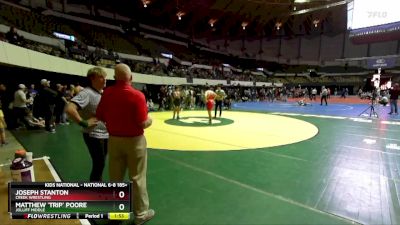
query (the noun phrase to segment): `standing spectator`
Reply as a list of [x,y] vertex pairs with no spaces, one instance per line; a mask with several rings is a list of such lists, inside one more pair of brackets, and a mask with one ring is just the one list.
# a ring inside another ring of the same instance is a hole
[[347,88],[343,88],[341,94],[341,98],[346,98],[347,94]]
[[196,104],[195,92],[193,87],[190,87],[189,93],[190,97],[190,109],[194,109]]
[[394,114],[392,113],[398,114],[398,107],[397,103],[400,92],[399,85],[398,83],[395,83],[393,87],[389,92],[390,96],[390,102],[391,110],[389,114]]
[[311,92],[311,96],[310,100],[316,100],[317,90],[316,88],[313,88]]
[[35,86],[36,85],[32,84],[31,83],[30,88],[27,93],[27,99],[30,99],[31,101],[31,102],[27,104],[28,109],[31,111],[33,110],[34,97],[35,98],[37,94],[37,91],[35,90]]
[[145,85],[144,87],[143,85],[142,92],[144,95],[147,101],[148,100],[151,98],[150,93]]
[[36,96],[38,92],[39,91],[35,90],[35,84],[31,84],[27,94],[27,97],[30,98],[34,99]]
[[363,91],[362,88],[359,88],[358,93],[359,98],[362,98]]
[[70,118],[81,126],[83,127],[83,138],[88,149],[92,160],[92,168],[90,176],[90,181],[101,181],[107,153],[108,137],[108,133],[104,123],[98,122],[95,117],[97,108],[101,98],[101,94],[106,83],[106,73],[101,67],[94,67],[87,72],[87,77],[90,82],[90,86],[85,88],[76,95],[66,107],[66,111]]
[[38,118],[39,117],[41,117],[45,119],[45,127],[46,131],[53,133],[55,133],[55,130],[53,122],[53,113],[54,109],[55,99],[58,93],[50,88],[50,81],[46,80],[47,79],[42,79],[41,82],[41,89],[39,90],[34,102],[34,116]]
[[161,85],[160,90],[158,94],[158,98],[159,104],[158,111],[161,111],[165,109],[166,99],[167,94],[167,90],[166,86],[162,86]]
[[327,88],[327,99],[330,99],[331,93],[331,89],[329,88]]
[[152,112],[155,111],[154,104],[152,100],[153,99],[149,99],[147,102],[147,105],[148,111]]
[[321,95],[321,106],[324,100],[326,105],[327,107],[327,102],[328,90],[324,87],[326,86],[322,86]]
[[35,89],[35,84],[31,84],[30,86],[30,90],[29,88],[28,93],[29,97],[35,98],[36,94],[37,96],[38,91],[36,90]]
[[105,90],[97,109],[97,118],[105,123],[110,134],[108,146],[109,154],[109,166],[110,180],[114,182],[119,181],[123,181],[125,172],[128,168],[129,176],[133,183],[132,196],[133,207],[135,218],[135,224],[140,225],[153,218],[155,214],[154,210],[149,209],[149,201],[147,189],[147,143],[144,134],[144,129],[148,128],[152,124],[152,120],[147,114],[147,110],[146,101],[143,93],[133,88],[130,83],[132,80],[132,74],[130,68],[124,64],[118,64],[115,68],[115,76],[116,84],[110,87]]
[[14,121],[18,128],[19,125],[25,125],[26,128],[27,126],[27,125],[24,118],[25,118],[27,110],[27,104],[31,102],[31,101],[26,98],[26,87],[24,84],[20,84],[18,85],[18,89],[14,94],[13,108],[14,116]]
[[13,93],[7,90],[7,89],[6,85],[2,84],[0,84],[0,108],[2,108],[3,112],[7,125],[8,129],[12,129],[15,128],[15,124],[13,124],[13,120],[11,119],[12,115],[12,109]]
[[57,96],[56,96],[54,112],[55,118],[55,122],[57,125],[60,124],[65,125],[67,121],[66,120],[66,116],[65,118],[64,111],[65,107],[68,102],[66,98],[65,97],[65,93],[64,86],[60,84],[56,84],[56,88]]
[[76,95],[85,88],[82,87],[82,86],[79,85],[81,84],[77,83],[74,87],[74,95]]
[[77,93],[75,93],[75,85],[71,84],[70,84],[68,89],[67,94],[71,99],[75,96],[76,96]]
[[0,142],[1,146],[7,144],[6,139],[5,130],[7,127],[7,126],[4,116],[3,112],[0,106]]
[[4,108],[3,109],[8,107],[10,102],[10,100],[7,101],[7,97],[8,97],[6,94],[6,90],[7,90],[6,86],[4,84],[0,83],[0,107]]
[[215,119],[217,115],[217,111],[219,107],[219,117],[221,117],[222,111],[222,105],[223,101],[226,96],[225,91],[221,89],[221,85],[218,85],[216,92],[215,90],[216,95],[215,100],[215,112],[214,117]]

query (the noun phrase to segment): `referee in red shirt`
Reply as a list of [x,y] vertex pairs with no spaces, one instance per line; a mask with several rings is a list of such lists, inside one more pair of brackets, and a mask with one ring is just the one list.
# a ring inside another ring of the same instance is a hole
[[132,76],[130,68],[124,64],[118,64],[115,68],[115,76],[116,84],[110,87],[105,89],[97,109],[96,117],[101,121],[105,122],[109,135],[108,149],[109,155],[109,170],[110,180],[114,182],[123,181],[125,172],[128,168],[129,176],[133,183],[132,199],[135,217],[135,224],[140,225],[151,219],[155,214],[154,210],[149,209],[149,200],[147,190],[146,174],[147,170],[147,143],[144,134],[144,129],[148,128],[152,124],[152,120],[147,114],[147,107],[145,98],[142,92],[135,89],[131,86]]

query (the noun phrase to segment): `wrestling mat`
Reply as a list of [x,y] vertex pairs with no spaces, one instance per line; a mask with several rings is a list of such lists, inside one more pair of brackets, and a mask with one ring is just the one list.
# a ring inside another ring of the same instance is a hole
[[295,143],[309,139],[315,136],[318,132],[318,128],[312,124],[301,120],[282,116],[259,113],[243,112],[223,111],[222,117],[213,118],[212,124],[208,125],[208,116],[207,111],[182,111],[180,114],[180,120],[172,119],[172,112],[153,112],[149,114],[153,119],[153,125],[145,131],[148,144],[148,148],[164,150],[197,151],[219,151],[242,150],[273,147]]

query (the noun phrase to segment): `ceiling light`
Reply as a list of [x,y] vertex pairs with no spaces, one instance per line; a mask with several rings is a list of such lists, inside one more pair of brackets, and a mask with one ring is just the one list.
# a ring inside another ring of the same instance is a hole
[[242,24],[241,25],[243,30],[245,30],[247,25],[248,25],[248,22],[242,22]]
[[144,8],[148,8],[146,7],[152,2],[149,0],[142,0],[143,6]]
[[295,0],[294,3],[306,3],[310,2],[310,0]]
[[185,13],[186,12],[180,11],[176,14],[178,18],[178,20],[181,20],[182,18],[183,15],[184,17]]
[[276,22],[275,26],[277,30],[281,30],[280,29],[282,25],[282,22]]
[[318,19],[314,19],[313,21],[314,27],[318,27],[318,25],[320,22],[320,20]]
[[211,27],[214,27],[214,25],[217,21],[218,20],[213,18],[211,19],[210,19],[208,23],[209,23]]

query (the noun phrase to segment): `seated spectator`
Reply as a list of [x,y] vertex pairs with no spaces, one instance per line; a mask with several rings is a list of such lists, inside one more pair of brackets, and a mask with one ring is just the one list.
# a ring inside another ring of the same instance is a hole
[[41,119],[43,118],[39,118],[39,119],[34,117],[32,111],[28,111],[27,116],[26,114],[25,119],[27,123],[28,124],[27,129],[31,130],[32,129],[37,129],[44,128],[45,126],[45,120]]
[[389,101],[387,96],[384,96],[380,98],[378,102],[380,104],[384,106],[386,106],[389,102]]
[[224,109],[229,110],[231,109],[231,99],[228,97],[224,99],[224,103],[223,106],[224,104]]
[[17,45],[21,45],[23,40],[23,37],[18,34],[16,28],[14,27],[10,27],[10,29],[6,34],[6,39],[7,39],[9,43]]
[[310,106],[311,104],[306,102],[305,98],[304,98],[300,100],[299,99],[298,104],[300,106]]

